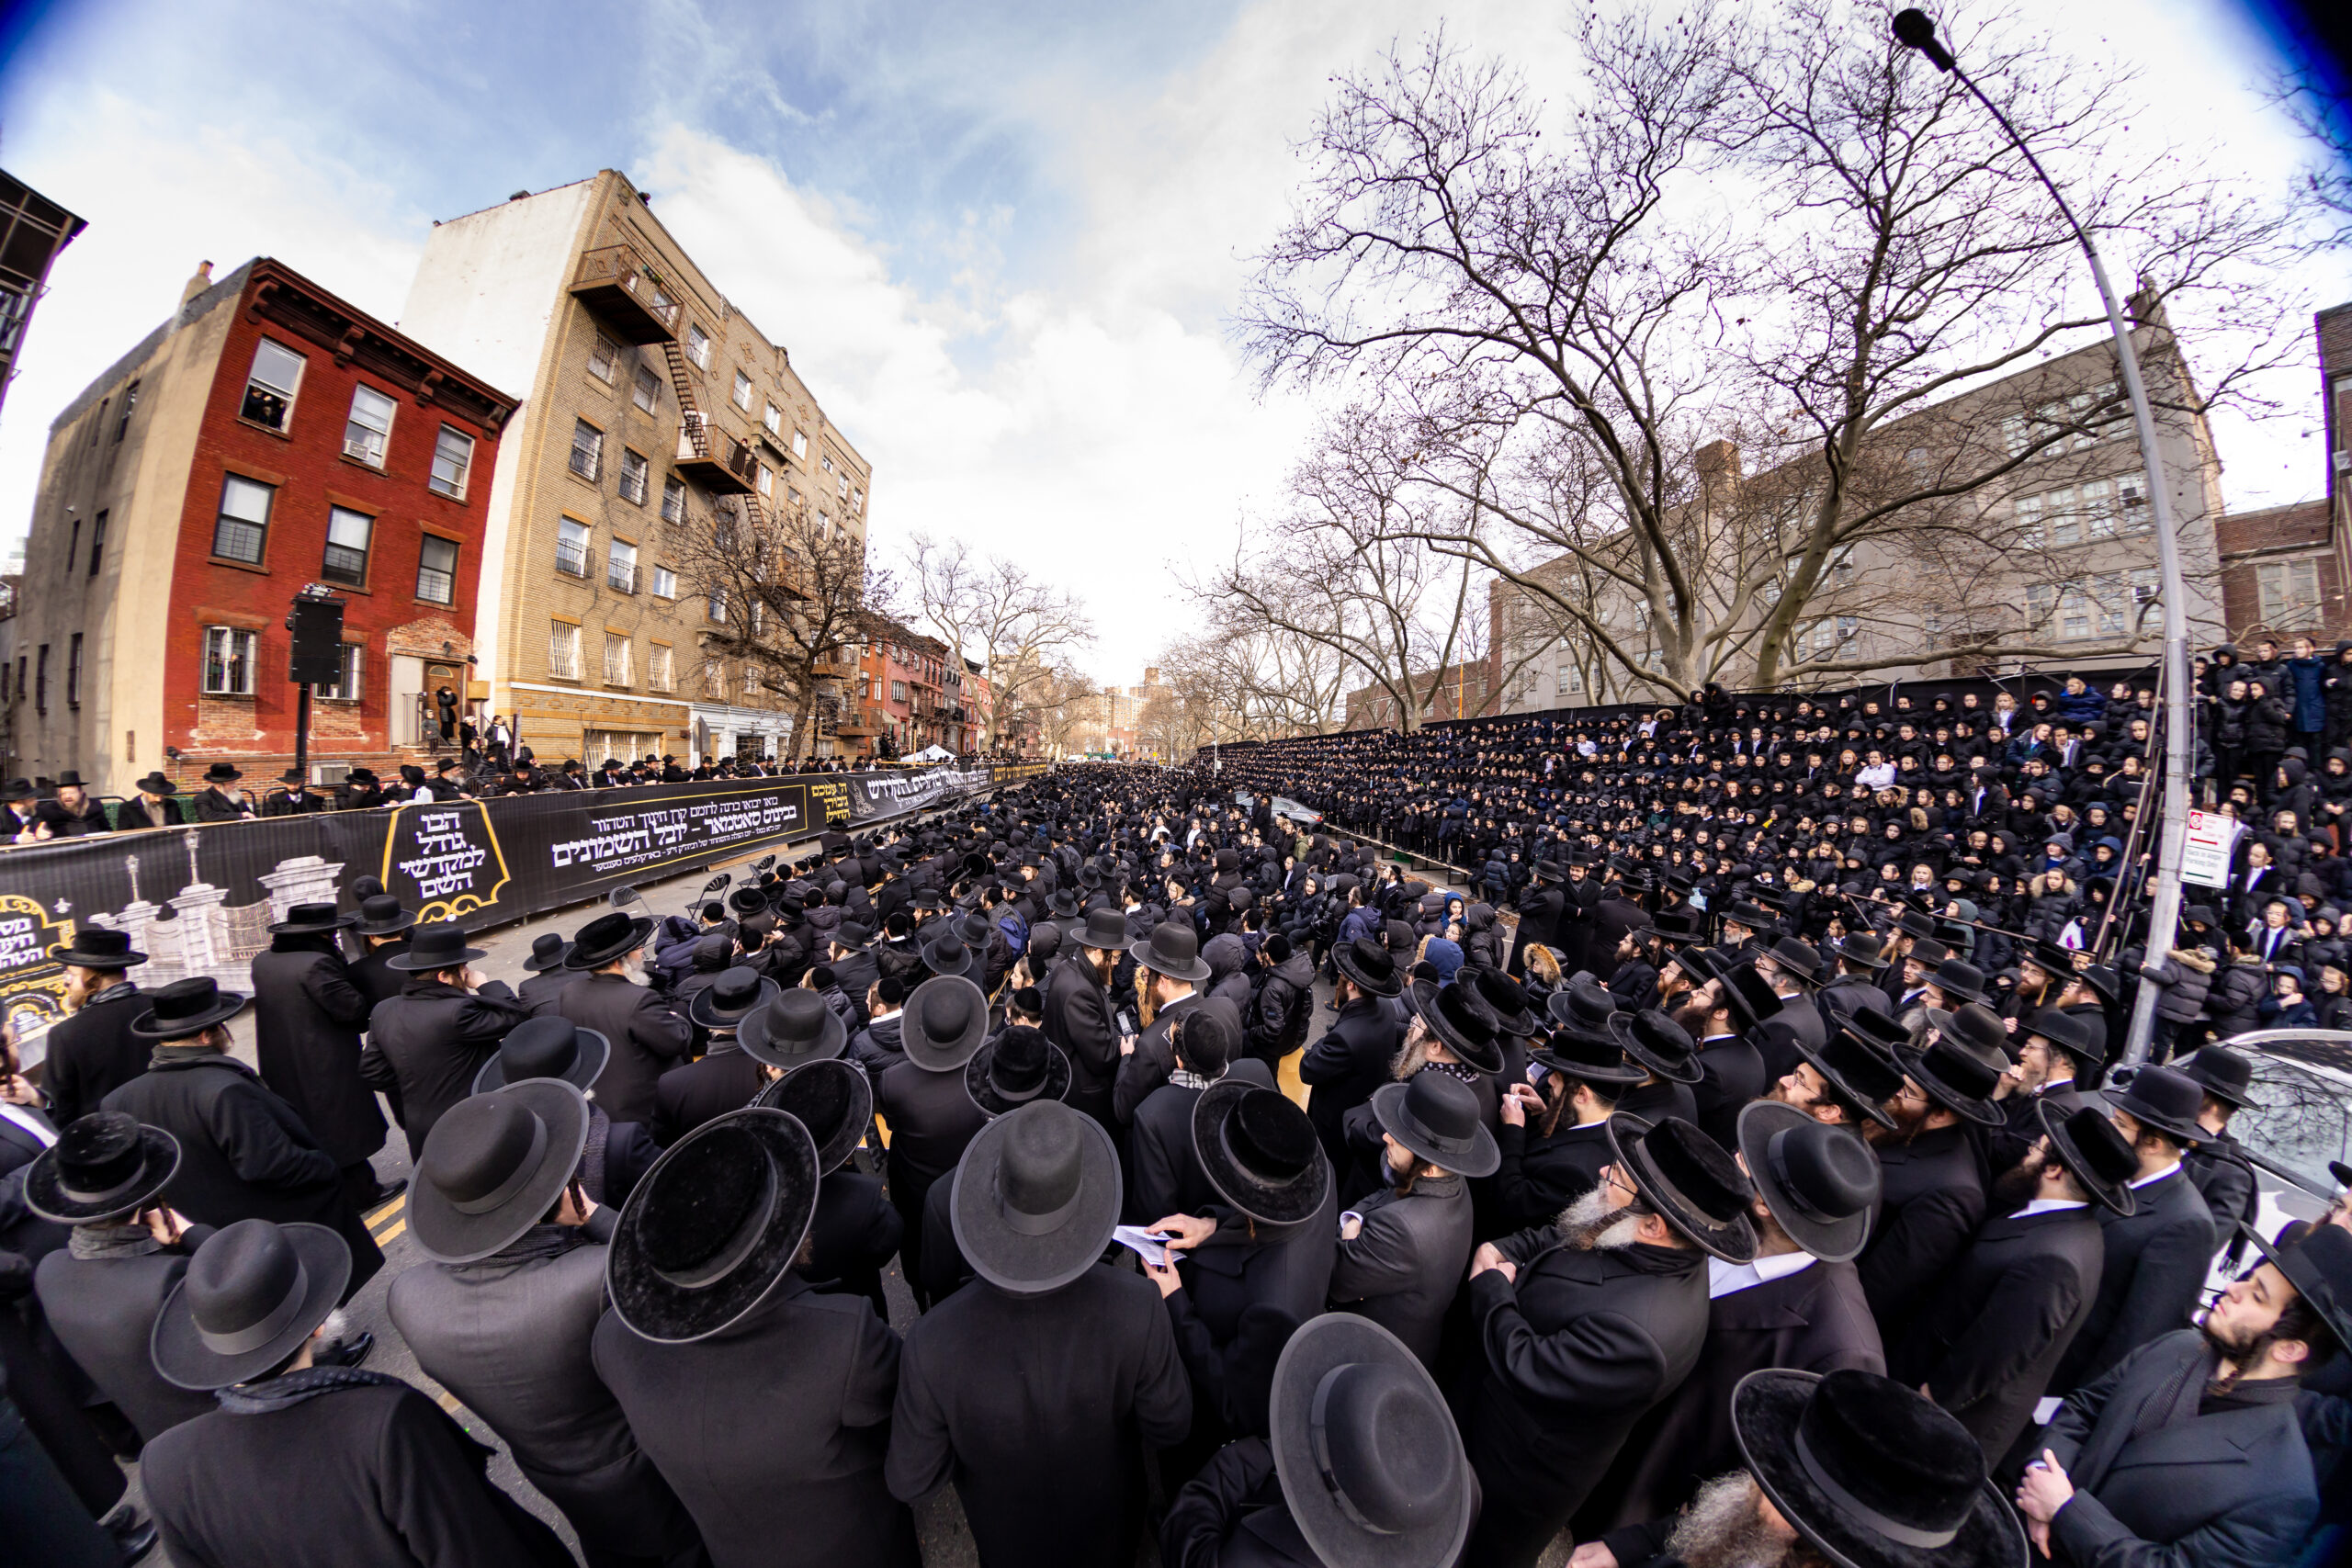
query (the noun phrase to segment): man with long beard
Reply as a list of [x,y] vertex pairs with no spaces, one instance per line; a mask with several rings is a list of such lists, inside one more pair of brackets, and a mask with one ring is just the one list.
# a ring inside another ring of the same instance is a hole
[[1879,1157],[1883,1192],[1879,1215],[1857,1268],[1874,1317],[1883,1326],[1909,1324],[1928,1292],[1965,1250],[1985,1214],[1986,1183],[1981,1154],[1967,1124],[1999,1126],[2002,1113],[1992,1097],[2007,1064],[2001,1050],[1999,1022],[1986,1009],[1965,1006],[1917,1048],[1897,1046],[1897,1061],[1904,1070],[1904,1088],[1883,1106],[1894,1127],[1868,1126],[1862,1132]]
[[1755,1258],[1758,1241],[1747,1210],[1754,1190],[1727,1154],[1690,1122],[1670,1118],[1651,1127],[1620,1115],[1608,1126],[1614,1157],[1596,1190],[1570,1206],[1555,1224],[1530,1229],[1475,1252],[1469,1279],[1470,1315],[1479,1336],[1479,1355],[1463,1404],[1464,1445],[1483,1487],[1484,1506],[1464,1561],[1501,1568],[1533,1563],[1602,1476],[1639,1416],[1682,1382],[1697,1360],[1708,1323],[1708,1257],[1743,1265]]
[[2098,1563],[2159,1562],[2254,1566],[2292,1561],[2318,1508],[2312,1460],[2295,1412],[2301,1375],[2352,1340],[2352,1232],[2324,1224],[2283,1251],[2248,1232],[2266,1260],[2216,1300],[2197,1325],[2152,1340],[2068,1399],[2039,1439],[2016,1496],[2033,1540],[2052,1562],[2072,1568]]

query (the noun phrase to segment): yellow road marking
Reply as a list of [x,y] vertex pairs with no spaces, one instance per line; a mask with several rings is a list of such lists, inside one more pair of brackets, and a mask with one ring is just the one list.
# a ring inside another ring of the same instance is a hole
[[367,1215],[364,1221],[371,1230],[403,1211],[405,1203],[405,1191],[378,1210]]
[[374,1238],[379,1247],[388,1246],[405,1231],[405,1222],[403,1218],[383,1232],[374,1234]]

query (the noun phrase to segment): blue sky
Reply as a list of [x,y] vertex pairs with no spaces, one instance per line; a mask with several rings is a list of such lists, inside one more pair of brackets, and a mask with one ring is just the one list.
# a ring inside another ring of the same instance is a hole
[[[1091,598],[1103,633],[1090,667],[1124,684],[1182,619],[1167,571],[1229,550],[1243,513],[1270,509],[1311,420],[1293,400],[1257,400],[1225,328],[1250,252],[1272,235],[1299,170],[1294,150],[1336,73],[1443,18],[1462,42],[1510,54],[1536,81],[1566,62],[1566,8],[1518,0],[1137,0],[1118,4],[543,4],[106,1],[15,6],[0,2],[0,164],[92,221],[55,272],[0,422],[0,552],[25,528],[49,418],[169,310],[194,264],[272,254],[381,316],[395,317],[430,222],[615,165],[653,191],[657,211],[725,290],[793,355],[832,415],[875,463],[874,545],[888,556],[919,528],[1019,556]],[[2251,171],[2284,169],[2301,152],[2243,88],[2267,62],[2260,29],[2218,0],[2104,0],[2053,22],[2085,52],[2139,63],[2177,132],[2219,143]],[[2323,479],[2308,418],[2222,433],[2233,505],[2315,494]],[[2308,282],[2317,306],[2352,294],[2340,264]]]

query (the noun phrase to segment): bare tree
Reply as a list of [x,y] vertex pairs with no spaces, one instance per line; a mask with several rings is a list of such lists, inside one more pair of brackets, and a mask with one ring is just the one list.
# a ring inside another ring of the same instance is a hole
[[2344,90],[2342,75],[2329,75],[2313,64],[2273,77],[2267,95],[2271,102],[2284,108],[2318,156],[2301,175],[2301,195],[2327,231],[2325,243],[2335,247],[2352,245],[2352,100]]
[[1034,704],[1053,683],[1057,665],[1094,640],[1092,621],[1076,594],[1041,581],[1021,565],[1000,557],[979,558],[961,540],[942,543],[917,533],[908,553],[919,613],[957,655],[982,661],[995,699],[988,743],[1030,711]]
[[[1085,721],[1090,702],[1100,694],[1101,687],[1093,680],[1065,662],[1053,665],[1029,688],[1017,721],[1035,728],[1042,749],[1047,756],[1066,755],[1078,728]],[[997,724],[1000,730],[1007,727],[1000,702]]]
[[694,680],[705,696],[754,700],[763,691],[796,716],[787,761],[811,755],[820,722],[837,718],[845,701],[842,683],[853,679],[857,646],[876,626],[891,619],[897,587],[888,570],[873,568],[847,531],[820,523],[805,504],[779,513],[743,496],[731,513],[718,513],[708,529],[680,529],[670,547],[683,580],[707,604]]

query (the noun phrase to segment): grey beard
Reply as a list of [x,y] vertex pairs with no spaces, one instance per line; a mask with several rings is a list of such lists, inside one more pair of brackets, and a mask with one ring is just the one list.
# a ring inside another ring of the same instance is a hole
[[1556,1224],[1567,1246],[1581,1250],[1611,1250],[1635,1245],[1645,1211],[1639,1208],[1610,1209],[1607,1190],[1596,1188],[1572,1202],[1558,1217]]
[[1667,1555],[1689,1568],[1780,1568],[1792,1558],[1791,1544],[1768,1530],[1759,1516],[1759,1492],[1750,1473],[1742,1469],[1704,1483],[1677,1523],[1668,1541]]

